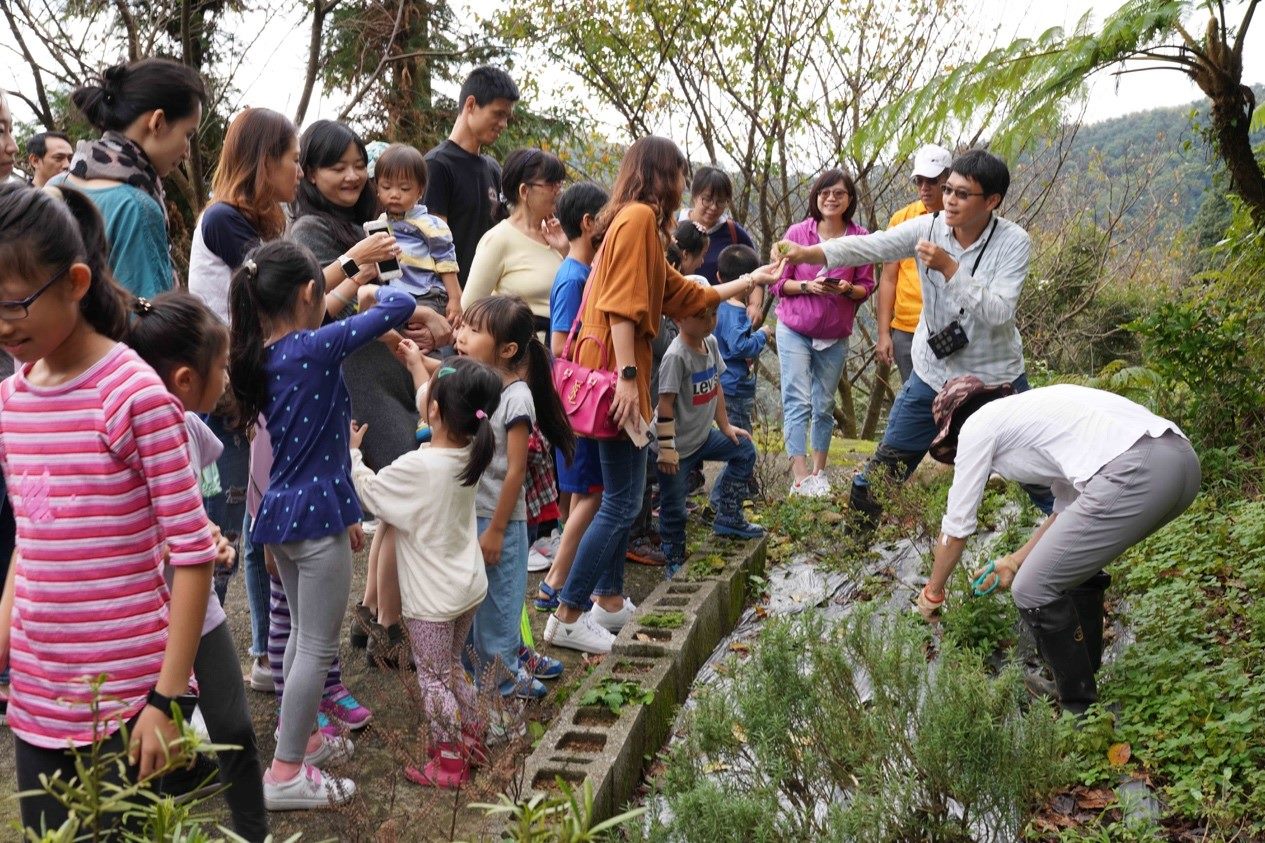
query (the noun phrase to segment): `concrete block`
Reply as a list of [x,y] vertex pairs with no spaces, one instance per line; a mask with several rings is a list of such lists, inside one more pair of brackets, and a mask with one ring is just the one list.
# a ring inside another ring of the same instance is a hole
[[[528,793],[548,793],[556,790],[555,779],[560,776],[570,786],[577,786],[587,778],[593,783],[595,811],[603,818],[617,812],[631,797],[641,777],[642,761],[648,745],[656,750],[666,737],[676,700],[671,659],[612,655],[589,676],[564,707],[526,763],[524,782]],[[636,681],[642,688],[655,692],[651,704],[624,705],[617,716],[604,706],[584,706],[579,703],[589,690],[598,686],[604,678]]]
[[[671,661],[674,696],[677,701],[684,700],[693,678],[719,642],[723,635],[717,582],[709,580],[694,582],[672,580],[662,584],[641,604],[631,620],[618,635],[613,646],[613,654],[667,659]],[[653,613],[675,611],[682,613],[682,624],[677,628],[647,627],[638,623],[638,618]]]

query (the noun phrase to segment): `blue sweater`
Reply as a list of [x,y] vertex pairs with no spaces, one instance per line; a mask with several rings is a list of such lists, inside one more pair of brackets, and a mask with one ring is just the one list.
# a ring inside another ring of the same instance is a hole
[[762,332],[754,332],[745,307],[724,301],[718,307],[717,322],[714,334],[726,368],[721,377],[722,392],[727,396],[750,397],[755,394],[755,378],[748,360],[755,360],[767,344],[767,336]]
[[363,517],[351,478],[349,445],[350,403],[340,366],[351,353],[407,321],[416,308],[413,296],[403,291],[381,286],[377,292],[378,305],[341,321],[332,322],[316,330],[290,333],[265,350],[264,376],[268,382],[268,397],[263,412],[271,440],[274,459],[266,491],[252,529],[251,541],[263,545],[321,538],[340,532]]

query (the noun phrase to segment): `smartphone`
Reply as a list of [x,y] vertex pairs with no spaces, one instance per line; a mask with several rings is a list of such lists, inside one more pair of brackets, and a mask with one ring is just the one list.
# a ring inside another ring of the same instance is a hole
[[[394,258],[377,263],[378,279],[383,282],[388,282],[402,277],[402,271],[399,261]],[[365,223],[363,227],[367,236],[381,232],[392,234],[390,222],[383,220],[373,220]]]

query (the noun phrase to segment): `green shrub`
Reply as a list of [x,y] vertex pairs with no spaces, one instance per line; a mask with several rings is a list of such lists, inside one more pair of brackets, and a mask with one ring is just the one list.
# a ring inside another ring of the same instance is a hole
[[1133,550],[1111,571],[1118,579],[1111,592],[1126,597],[1117,613],[1137,639],[1100,675],[1102,701],[1120,713],[1100,712],[1070,739],[1085,783],[1114,782],[1120,771],[1104,763],[1106,748],[1119,741],[1131,745],[1132,765],[1147,773],[1162,789],[1163,801],[1173,820],[1201,822],[1227,839],[1237,833],[1253,839],[1265,833],[1265,680],[1265,556],[1265,500],[1224,504],[1204,497],[1189,512]]
[[1066,778],[1054,717],[1045,705],[1020,712],[1021,683],[1014,669],[992,676],[976,653],[947,644],[930,671],[926,653],[931,641],[928,627],[908,617],[884,619],[869,611],[860,610],[834,626],[814,617],[769,623],[730,686],[701,689],[687,718],[686,737],[669,752],[665,772],[657,784],[672,814],[652,821],[651,839],[692,841],[907,840],[1015,839],[1031,809]]

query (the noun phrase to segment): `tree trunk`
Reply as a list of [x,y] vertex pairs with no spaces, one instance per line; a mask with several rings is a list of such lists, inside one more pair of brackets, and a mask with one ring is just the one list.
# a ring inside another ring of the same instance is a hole
[[879,418],[883,409],[894,397],[889,381],[891,365],[876,359],[873,384],[860,438],[866,440],[874,439]]
[[296,127],[302,127],[311,99],[320,65],[320,57],[324,19],[328,10],[325,4],[326,0],[312,0],[311,7],[312,20],[310,32],[308,56],[303,88],[296,110],[294,120]]
[[840,401],[835,411],[834,416],[845,437],[853,439],[857,438],[857,430],[855,408],[852,392],[851,380],[845,365],[838,384],[838,392]]
[[1217,147],[1226,165],[1232,187],[1248,207],[1257,228],[1265,228],[1265,176],[1253,152],[1249,134],[1249,126],[1255,103],[1251,89],[1240,85],[1207,92],[1212,99],[1211,119]]

